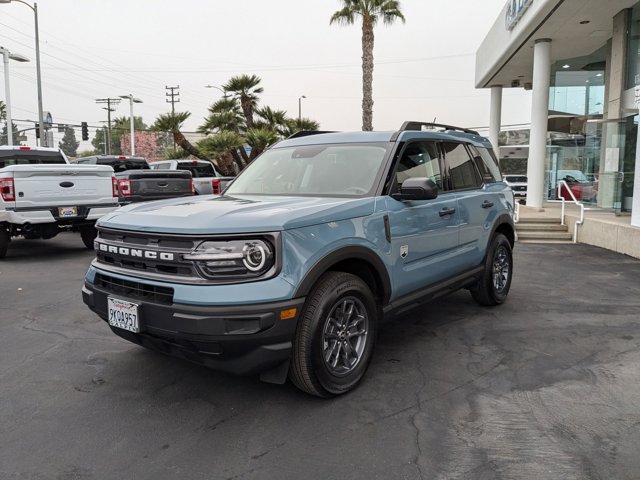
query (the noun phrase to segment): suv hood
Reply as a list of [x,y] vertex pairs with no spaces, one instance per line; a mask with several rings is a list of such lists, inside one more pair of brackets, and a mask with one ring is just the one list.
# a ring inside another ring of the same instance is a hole
[[248,233],[278,231],[372,215],[374,208],[375,198],[363,198],[291,197],[246,195],[237,197],[223,196],[193,197],[150,202],[124,207],[102,217],[98,222],[98,226],[122,230],[182,234],[205,234]]

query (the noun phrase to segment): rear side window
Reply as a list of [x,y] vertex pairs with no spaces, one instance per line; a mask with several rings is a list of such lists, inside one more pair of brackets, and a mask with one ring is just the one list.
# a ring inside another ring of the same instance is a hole
[[12,165],[23,165],[46,164],[66,164],[67,162],[60,152],[41,151],[29,150],[0,150],[0,168]]
[[151,167],[152,169],[159,170],[169,170],[171,167],[171,163],[160,163],[156,164],[152,164]]
[[451,142],[443,142],[442,146],[445,156],[445,163],[449,179],[450,187],[453,190],[458,190],[476,188],[480,186],[482,182],[478,171],[464,144]]
[[487,182],[497,182],[502,181],[502,176],[500,170],[498,161],[492,149],[482,148],[475,148],[474,146],[470,146],[470,148],[483,177]]

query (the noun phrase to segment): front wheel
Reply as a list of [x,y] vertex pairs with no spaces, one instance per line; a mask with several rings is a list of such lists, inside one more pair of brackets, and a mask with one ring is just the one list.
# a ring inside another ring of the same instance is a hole
[[470,290],[475,301],[481,305],[490,306],[501,304],[505,301],[509,291],[512,279],[513,267],[512,248],[510,243],[506,237],[500,233],[496,233],[491,240],[485,261],[484,270],[481,278]]
[[371,360],[376,330],[377,307],[372,292],[363,280],[351,274],[342,272],[328,272],[320,278],[307,300],[297,327],[293,348],[289,376],[294,384],[303,391],[321,397],[328,397],[345,393],[354,388],[363,377]]
[[93,227],[84,228],[80,230],[80,235],[83,242],[86,248],[92,250],[94,249],[94,241],[97,236],[97,230]]

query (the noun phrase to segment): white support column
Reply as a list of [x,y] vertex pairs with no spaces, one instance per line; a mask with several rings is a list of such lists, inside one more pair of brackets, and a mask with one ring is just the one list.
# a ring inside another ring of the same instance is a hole
[[527,207],[542,208],[544,195],[545,157],[546,159],[547,145],[548,115],[551,66],[551,39],[540,39],[535,41],[534,55],[531,127],[529,156],[527,170],[528,181],[527,194]]
[[500,160],[499,143],[498,139],[501,128],[502,98],[502,86],[492,86],[491,89],[490,122],[490,126],[489,139],[493,147],[497,159]]

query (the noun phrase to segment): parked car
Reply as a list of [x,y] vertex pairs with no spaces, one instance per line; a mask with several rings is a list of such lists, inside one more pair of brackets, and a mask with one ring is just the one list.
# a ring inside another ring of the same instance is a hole
[[86,247],[92,249],[96,232],[94,226],[97,219],[106,213],[113,211],[117,206],[117,194],[113,169],[107,166],[87,165],[71,165],[62,151],[57,148],[18,146],[1,146],[0,151],[0,259],[6,255],[11,238],[17,236],[22,236],[28,239],[51,239],[63,230],[78,231]]
[[193,179],[195,192],[199,195],[214,194],[220,194],[235,177],[226,177],[221,175],[210,161],[203,160],[175,159],[173,160],[166,160],[154,162],[150,164],[151,169],[164,170],[186,170],[191,172]]
[[371,360],[379,325],[418,306],[428,313],[427,302],[459,289],[468,289],[479,305],[494,306],[505,302],[513,276],[514,202],[512,192],[503,182],[490,142],[469,129],[407,121],[399,131],[338,133],[296,135],[273,146],[248,165],[222,195],[126,206],[99,220],[96,257],[86,275],[82,293],[85,304],[108,324],[114,333],[134,343],[216,369],[239,374],[259,374],[264,381],[282,383],[289,377],[301,390],[324,398],[348,392],[362,379]]
[[504,181],[513,191],[514,197],[527,197],[527,185],[528,181],[527,176],[523,175],[504,175]]
[[[581,170],[557,170],[557,181],[564,180],[567,184],[571,192],[577,201],[586,201],[591,202],[597,200],[598,187],[598,183],[589,179]],[[560,195],[567,200],[572,200],[571,196],[563,184],[560,188]]]
[[194,195],[194,190],[191,173],[187,171],[152,170],[145,158],[119,155],[104,155],[102,156],[92,156],[78,159],[76,163],[87,164],[110,165],[116,173],[117,182],[118,200],[121,205],[138,202]]

